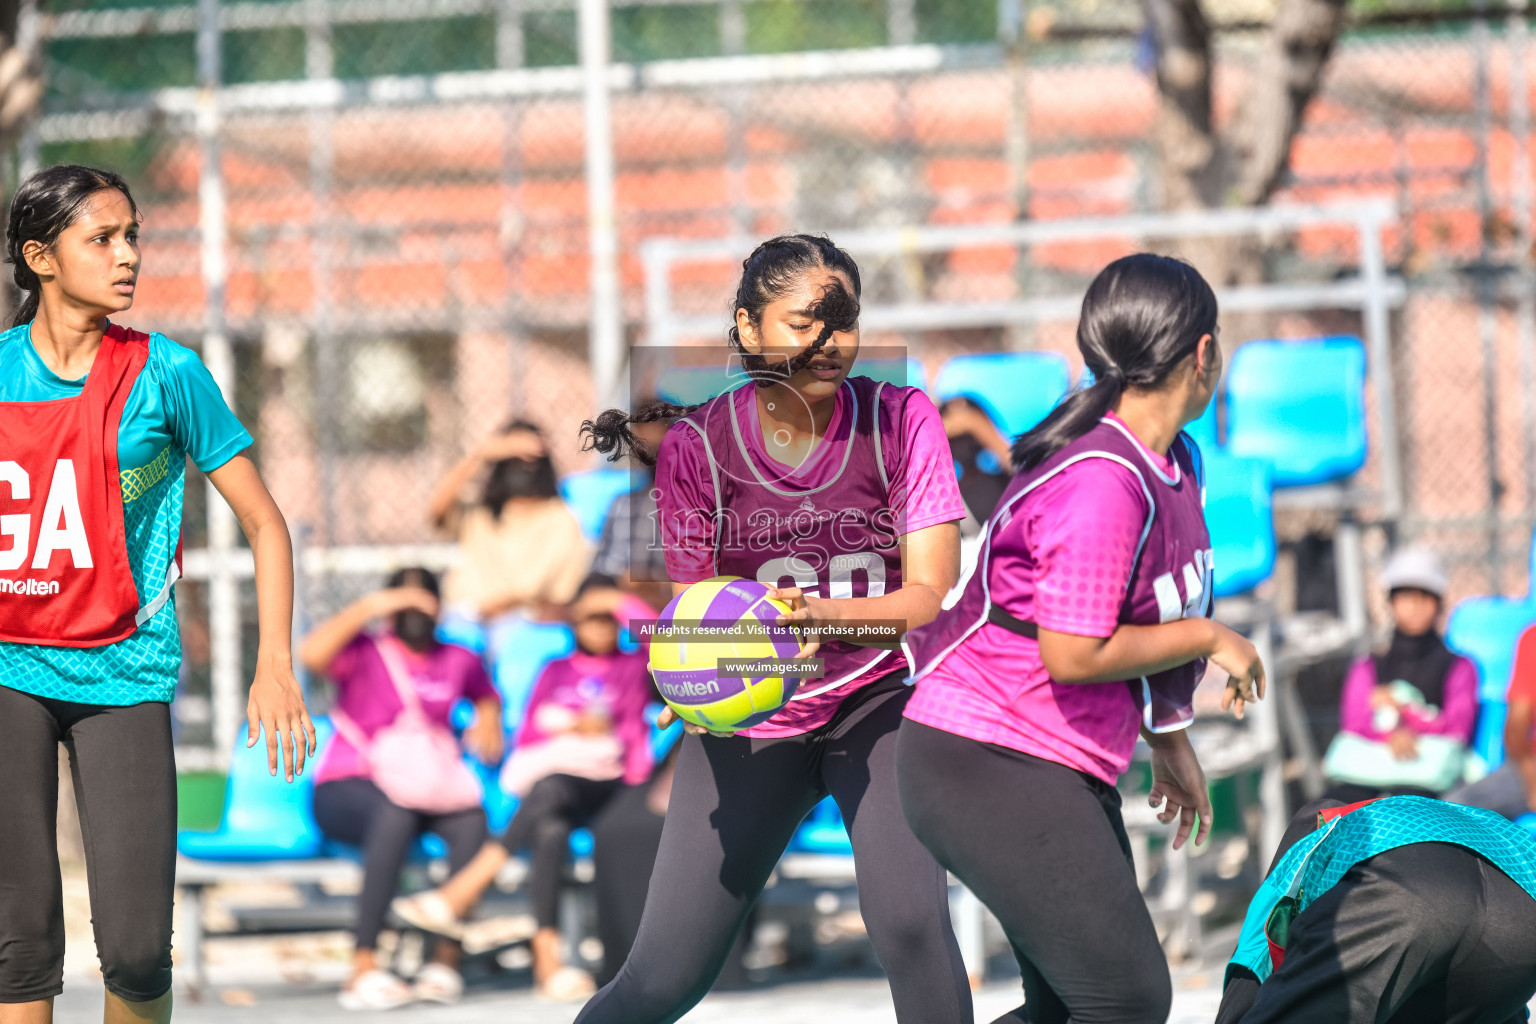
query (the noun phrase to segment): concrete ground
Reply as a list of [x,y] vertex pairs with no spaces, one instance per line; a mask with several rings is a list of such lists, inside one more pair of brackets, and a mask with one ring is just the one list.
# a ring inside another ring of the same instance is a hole
[[[226,1024],[301,1021],[310,1024],[385,1022],[392,1024],[511,1024],[568,1024],[575,1018],[576,1005],[543,1003],[529,994],[526,986],[512,990],[473,990],[458,1007],[413,1007],[382,1013],[349,1013],[336,1006],[334,986],[306,985],[223,989],[204,1003],[179,1002],[173,1019],[188,1024]],[[798,1024],[829,1016],[841,1024],[888,1024],[894,1020],[888,990],[880,978],[854,978],[783,984],[747,993],[713,994],[684,1019],[691,1024]],[[1179,976],[1171,1024],[1210,1024],[1216,1014],[1218,973]],[[100,1020],[101,996],[77,984],[58,1001],[55,1020],[60,1024],[92,1024]],[[975,996],[976,1020],[983,1023],[1019,1003],[1017,981],[988,985]]]
[[[553,1004],[533,996],[525,965],[499,970],[480,969],[469,974],[467,997],[456,1007],[417,1005],[383,1013],[350,1013],[339,1008],[335,996],[348,971],[351,938],[343,932],[215,939],[207,946],[208,989],[195,1001],[184,990],[185,972],[179,973],[174,1018],[178,1024],[271,1024],[387,1021],[391,1024],[482,1024],[570,1024],[580,1004]],[[766,982],[742,992],[711,994],[684,1019],[692,1024],[799,1024],[829,1015],[839,1024],[885,1024],[895,1021],[885,980],[855,959],[845,970],[836,965],[792,973],[756,972]],[[66,945],[65,992],[55,1003],[55,1024],[95,1024],[102,1019],[102,991],[89,920],[89,907],[82,868],[65,868]],[[1221,964],[1219,951],[1209,967],[1175,972],[1175,1010],[1170,1024],[1210,1024],[1218,1001]],[[984,1024],[1021,1001],[1018,977],[1007,977],[1008,962],[1004,956],[991,964],[1000,977],[975,994],[976,1020]],[[260,904],[283,901],[285,887],[248,886],[231,898]]]
[[[341,1010],[335,997],[348,972],[350,937],[344,932],[289,936],[214,939],[207,949],[208,989],[195,1001],[185,991],[186,972],[179,974],[175,1020],[180,1024],[387,1022],[393,1024],[571,1024],[580,1005],[547,1003],[532,995],[525,962],[498,970],[482,959],[478,969],[470,970],[467,997],[456,1007],[417,1005],[383,1013],[353,1013]],[[823,1019],[842,1024],[893,1024],[894,1016],[886,983],[864,960],[856,956],[790,972],[777,969],[754,971],[759,984],[745,991],[712,994],[684,1019],[692,1024],[796,1024]],[[55,1003],[56,1024],[95,1024],[102,1019],[102,995],[82,870],[65,871],[66,943],[65,993]],[[1207,935],[1201,959],[1173,971],[1174,998],[1170,1024],[1209,1024],[1214,1020],[1225,961],[1235,940],[1235,928]],[[975,995],[975,1021],[984,1024],[1022,1001],[1019,982],[1005,953],[988,964],[994,978]],[[281,895],[280,887],[271,893],[247,892],[240,895],[262,902]]]

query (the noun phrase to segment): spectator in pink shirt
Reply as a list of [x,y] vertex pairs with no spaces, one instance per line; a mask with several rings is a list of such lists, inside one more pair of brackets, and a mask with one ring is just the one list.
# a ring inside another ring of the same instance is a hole
[[414,925],[439,934],[456,935],[462,928],[462,919],[488,889],[510,856],[525,848],[533,852],[528,884],[538,928],[532,942],[534,982],[541,994],[554,999],[585,998],[596,988],[589,974],[563,964],[558,917],[561,878],[572,830],[587,825],[622,789],[648,781],[652,766],[645,706],[654,697],[644,649],[628,651],[619,648],[620,627],[633,619],[653,619],[656,612],[642,601],[619,590],[611,578],[593,574],[585,580],[568,614],[576,634],[577,651],[546,666],[536,683],[513,752],[501,775],[502,788],[519,796],[522,802],[500,841],[488,843],[440,889],[395,901],[395,912]]
[[1353,664],[1342,690],[1340,713],[1341,737],[1330,750],[1326,768],[1336,785],[1326,795],[1350,803],[1386,794],[1436,795],[1461,780],[1459,768],[1472,737],[1477,711],[1477,676],[1474,664],[1448,650],[1437,627],[1449,581],[1437,556],[1423,548],[1406,548],[1395,553],[1383,571],[1383,583],[1388,589],[1394,629],[1386,650],[1363,657]]
[[[312,630],[298,653],[308,671],[326,676],[337,688],[332,714],[339,727],[318,769],[314,798],[315,821],[328,837],[363,848],[364,882],[357,903],[353,973],[340,998],[346,1009],[386,1009],[419,999],[451,1003],[462,993],[463,982],[457,971],[458,946],[442,942],[435,961],[419,972],[414,989],[377,964],[374,951],[411,845],[425,832],[435,832],[447,843],[451,868],[463,867],[481,846],[487,828],[481,807],[441,814],[425,813],[392,803],[371,777],[365,745],[405,710],[390,665],[403,666],[426,719],[448,731],[452,707],[463,698],[475,703],[476,717],[462,739],[465,746],[482,760],[495,765],[502,753],[501,702],[478,656],[461,646],[436,642],[438,580],[428,569],[408,568],[393,574],[385,590],[367,595]],[[367,627],[378,619],[389,624],[372,632]]]

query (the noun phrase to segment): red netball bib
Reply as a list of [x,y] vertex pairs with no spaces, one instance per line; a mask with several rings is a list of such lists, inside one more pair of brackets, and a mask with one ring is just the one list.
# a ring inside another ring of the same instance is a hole
[[0,402],[0,640],[77,648],[117,642],[134,632],[138,624],[139,600],[127,557],[117,449],[119,425],[125,402],[148,357],[148,335],[109,325],[80,395],[38,402]]

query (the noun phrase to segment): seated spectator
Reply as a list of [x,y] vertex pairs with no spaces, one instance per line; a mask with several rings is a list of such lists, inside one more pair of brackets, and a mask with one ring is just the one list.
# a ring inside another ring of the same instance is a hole
[[1504,727],[1504,761],[1497,769],[1479,781],[1452,791],[1445,798],[1455,802],[1492,810],[1512,820],[1536,811],[1536,748],[1532,748],[1533,729],[1536,725],[1536,626],[1526,630],[1519,639],[1507,695],[1507,714]]
[[[672,592],[664,561],[654,489],[654,470],[637,462],[632,471],[636,487],[615,499],[606,516],[592,564],[592,572],[615,578],[622,589],[660,610],[672,599]],[[666,418],[631,426],[630,432],[653,452],[657,450],[673,420]],[[633,408],[645,408],[653,399],[639,399]]]
[[1393,555],[1383,572],[1395,628],[1387,651],[1357,660],[1347,677],[1341,697],[1341,731],[1329,749],[1323,768],[1336,785],[1326,795],[1347,803],[1387,794],[1439,795],[1460,782],[1477,712],[1477,678],[1474,664],[1448,650],[1437,628],[1449,582],[1438,558],[1426,549],[1406,548]]
[[487,843],[476,857],[438,889],[394,902],[394,911],[407,922],[430,932],[451,936],[461,933],[463,920],[511,856],[524,848],[533,850],[528,884],[538,929],[532,941],[534,983],[543,996],[561,1000],[585,998],[596,989],[589,974],[563,964],[558,919],[560,887],[571,831],[588,823],[623,787],[646,781],[652,769],[646,706],[654,695],[644,649],[625,653],[618,645],[621,621],[654,618],[655,612],[638,599],[617,589],[609,578],[594,575],[587,579],[570,610],[578,651],[549,663],[536,684],[513,753],[502,770],[502,788],[518,795],[522,801],[500,842]]
[[959,396],[944,403],[940,408],[943,425],[950,442],[961,493],[968,515],[962,526],[962,533],[968,536],[978,534],[996,506],[1012,475],[1010,444],[984,409],[970,398]]
[[[496,654],[495,627],[497,619],[511,614],[540,618],[548,606],[567,604],[589,568],[590,546],[581,533],[579,522],[559,495],[553,463],[537,426],[515,419],[499,434],[484,441],[439,482],[429,503],[429,517],[436,527],[456,532],[461,548],[460,564],[444,579],[445,606],[450,612],[485,624],[492,635],[489,649]],[[479,502],[465,503],[461,496],[471,480],[484,471],[485,477]]]
[[[386,589],[363,597],[313,630],[300,646],[300,660],[310,672],[327,676],[337,688],[331,715],[338,730],[319,765],[313,799],[315,820],[327,837],[362,848],[365,875],[358,900],[352,975],[340,997],[345,1009],[386,1009],[420,999],[452,1004],[462,994],[463,982],[456,969],[459,947],[450,941],[439,944],[435,960],[420,971],[414,989],[377,964],[376,943],[411,847],[418,837],[429,831],[440,835],[448,846],[450,866],[456,870],[467,864],[484,842],[486,821],[473,775],[450,753],[467,782],[449,795],[438,796],[432,808],[402,806],[385,792],[398,793],[370,762],[371,749],[381,733],[401,719],[408,706],[451,740],[450,713],[457,700],[466,699],[475,703],[475,718],[463,737],[463,746],[490,765],[499,761],[502,751],[501,704],[479,657],[465,648],[435,641],[439,582],[429,570],[414,567],[393,574]],[[387,620],[388,626],[371,632],[367,628],[375,620]]]

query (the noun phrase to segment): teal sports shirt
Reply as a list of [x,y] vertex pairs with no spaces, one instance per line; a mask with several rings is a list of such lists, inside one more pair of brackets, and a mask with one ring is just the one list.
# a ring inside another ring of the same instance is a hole
[[[126,401],[119,428],[118,453],[128,562],[142,605],[159,595],[180,536],[186,458],[204,472],[216,469],[253,443],[252,438],[228,407],[212,377],[194,352],[157,333],[150,336],[148,358]],[[174,598],[125,639],[98,647],[61,647],[0,641],[0,684],[35,695],[78,703],[124,705],[173,699],[182,655]],[[0,333],[0,402],[45,401],[78,395],[86,379],[64,380],[47,368],[30,341],[30,324]]]
[[1536,898],[1536,840],[1528,830],[1491,811],[1415,796],[1398,796],[1378,800],[1328,822],[1294,844],[1269,875],[1250,904],[1226,977],[1229,982],[1235,965],[1251,970],[1262,984],[1274,971],[1265,929],[1275,908],[1288,896],[1296,901],[1295,915],[1299,916],[1309,905],[1337,884],[1354,865],[1394,848],[1428,841],[1457,845],[1482,856]]

